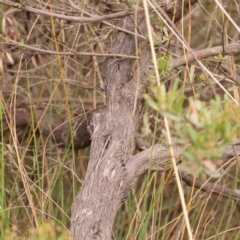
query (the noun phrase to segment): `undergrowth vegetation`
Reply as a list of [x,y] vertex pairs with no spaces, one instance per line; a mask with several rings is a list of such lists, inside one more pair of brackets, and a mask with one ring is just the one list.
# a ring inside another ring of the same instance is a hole
[[[31,6],[37,9],[75,17],[108,14],[116,9],[133,5],[132,0],[107,5],[104,1],[53,1],[23,1],[11,7],[0,3],[0,139],[0,239],[8,240],[13,239],[68,239],[72,204],[84,181],[89,155],[89,148],[79,150],[74,148],[74,124],[76,118],[105,105],[104,85],[105,81],[104,66],[107,53],[116,32],[115,27],[120,20],[108,20],[98,23],[81,24],[77,21],[62,20],[25,10],[21,6]],[[182,44],[164,24],[157,18],[163,28],[155,36],[155,48],[158,61],[158,70],[161,80],[160,87],[156,83],[156,77],[153,72],[147,73],[149,77],[148,89],[144,95],[145,107],[144,116],[139,131],[142,138],[153,146],[156,142],[167,146],[163,117],[168,119],[173,143],[181,148],[181,157],[179,161],[179,169],[207,182],[218,183],[232,190],[239,189],[240,184],[239,175],[240,159],[233,157],[224,161],[221,156],[232,144],[240,139],[240,122],[239,95],[240,73],[240,51],[231,56],[224,55],[224,51],[208,57],[196,56],[220,83],[218,84],[194,62],[175,67],[173,60],[184,54],[187,60],[190,53],[185,51]],[[115,222],[113,232],[114,239],[174,239],[188,239],[185,222],[173,171],[161,173],[149,171],[138,183],[121,207]],[[240,239],[240,207],[238,199],[224,196],[199,190],[182,183],[190,224],[195,239]],[[214,1],[203,0],[193,8],[191,16],[187,15],[176,25],[191,47],[197,50],[230,44],[239,40],[239,33]],[[224,0],[222,3],[233,20],[239,26],[240,4],[235,1]],[[53,133],[64,123],[68,124],[70,141],[63,146]],[[133,63],[133,71],[137,69],[138,64]],[[143,51],[139,43],[139,52]]]

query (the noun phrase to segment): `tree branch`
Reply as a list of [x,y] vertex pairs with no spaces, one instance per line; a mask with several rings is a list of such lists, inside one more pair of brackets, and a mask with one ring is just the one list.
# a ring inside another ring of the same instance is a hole
[[[136,140],[139,149],[148,148],[142,152],[132,156],[131,161],[128,162],[127,167],[129,175],[130,181],[129,179],[130,185],[134,184],[143,173],[150,171],[165,171],[171,169],[171,161],[170,156],[169,149],[165,147],[158,144],[152,147],[138,136]],[[180,171],[181,178],[188,186],[197,188],[203,191],[217,194],[235,200],[240,200],[240,190],[235,190],[228,188],[216,183],[211,183],[194,177],[190,174],[184,171]],[[237,157],[237,155],[240,155],[240,148],[239,141],[236,141],[222,153],[221,160],[225,162],[234,157]],[[181,156],[181,148],[175,147],[174,150],[176,156]]]
[[[3,118],[3,132],[7,131],[12,128],[12,122],[15,117],[15,126],[24,128],[33,124],[38,131],[46,138],[52,137],[58,147],[65,147],[69,145],[69,144],[73,144],[75,149],[82,149],[88,147],[91,143],[91,137],[89,131],[89,125],[92,119],[94,113],[102,111],[102,109],[93,110],[80,115],[75,117],[70,120],[72,122],[61,120],[60,115],[54,112],[49,113],[44,105],[32,106],[26,104],[22,104],[21,108],[17,108],[15,115],[5,115]],[[72,133],[70,130],[70,123],[72,127]],[[31,114],[35,115],[32,119]],[[10,112],[9,110],[5,112]],[[34,124],[32,121],[33,118]]]
[[206,192],[213,193],[217,194],[224,197],[239,201],[240,199],[240,190],[228,188],[221,185],[222,184],[211,183],[201,179],[193,177],[192,175],[183,171],[180,171],[180,175],[182,179],[188,186],[196,188]]
[[[198,51],[194,51],[195,57],[196,55],[199,60],[209,57],[217,56],[221,54],[228,55],[234,55],[240,52],[240,41],[223,46],[220,46],[204,49]],[[175,68],[186,64],[186,55],[182,56],[173,60],[173,68]],[[193,54],[190,53],[188,57],[188,62],[196,61],[195,60]]]
[[21,3],[15,3],[11,1],[5,0],[0,0],[0,4],[1,3],[8,6],[17,8],[18,9],[22,9],[27,11],[30,12],[51,18],[52,16],[54,19],[58,19],[76,22],[87,23],[95,23],[113,19],[122,18],[132,14],[129,10],[122,11],[117,13],[110,14],[102,16],[82,17],[78,17],[70,16],[54,13],[50,11],[37,9],[26,5],[24,5]]
[[[127,162],[126,168],[128,172],[129,180],[130,185],[134,185],[137,181],[139,177],[150,170],[151,171],[161,171],[159,172],[166,171],[172,169],[172,165],[171,158],[169,150],[170,149],[159,144],[158,144],[145,150],[131,157],[130,161]],[[177,159],[179,157],[181,153],[181,149],[178,147],[174,147],[175,155]],[[150,144],[146,143],[145,146],[149,145]],[[141,140],[141,147],[143,143]],[[136,141],[140,142],[139,140]]]
[[72,51],[74,50],[67,52],[58,52],[56,51],[43,49],[35,47],[25,44],[20,43],[10,39],[3,43],[7,45],[12,45],[20,47],[24,49],[28,49],[34,51],[38,53],[38,52],[42,54],[60,55],[69,56],[89,56],[108,57],[124,58],[135,59],[139,59],[139,57],[127,55],[119,54],[112,54],[96,53],[80,52]]

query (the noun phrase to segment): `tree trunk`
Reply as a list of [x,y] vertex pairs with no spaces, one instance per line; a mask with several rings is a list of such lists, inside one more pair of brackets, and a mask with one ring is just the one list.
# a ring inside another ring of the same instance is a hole
[[[72,228],[71,232],[74,239],[111,239],[112,228],[117,211],[127,194],[126,182],[127,178],[126,163],[132,155],[135,148],[135,135],[140,121],[141,121],[143,110],[143,103],[141,99],[141,89],[135,98],[136,81],[130,80],[131,64],[131,59],[120,59],[110,58],[107,62],[106,72],[107,80],[106,94],[107,98],[107,107],[94,114],[91,124],[92,138],[90,157],[88,168],[84,183],[80,193],[77,197],[72,210]],[[134,36],[121,32],[119,32],[115,38],[111,52],[128,55],[134,55],[135,47]],[[134,23],[131,17],[126,17],[123,23],[126,29],[134,31]],[[133,109],[134,101],[136,101],[135,110]],[[147,57],[143,61],[147,64]],[[145,21],[143,17],[141,22]]]
[[[74,240],[79,239],[89,240],[92,239],[99,239],[106,240],[111,239],[113,223],[120,206],[126,197],[131,187],[137,179],[140,173],[137,173],[137,164],[128,164],[135,148],[135,137],[143,112],[143,105],[142,94],[146,88],[147,80],[148,64],[151,53],[148,46],[146,44],[139,65],[139,72],[131,79],[131,72],[132,60],[126,59],[108,58],[106,65],[106,98],[107,96],[106,108],[95,112],[90,125],[92,142],[89,163],[83,186],[73,205],[71,223],[71,234]],[[122,32],[118,32],[113,40],[111,53],[128,55],[132,55],[136,52],[135,39],[133,35]],[[129,16],[124,19],[121,27],[133,32],[135,28],[133,17]],[[139,15],[137,23],[137,30],[144,33],[146,28],[144,15]],[[179,6],[175,15],[175,21],[179,19],[181,15],[181,1],[176,5]],[[168,15],[172,18],[174,9],[174,4],[171,12],[168,8]],[[185,10],[188,4],[184,3]]]

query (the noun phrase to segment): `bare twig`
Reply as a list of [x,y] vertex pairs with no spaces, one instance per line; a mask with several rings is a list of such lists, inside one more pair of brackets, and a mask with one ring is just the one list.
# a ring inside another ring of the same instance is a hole
[[[141,149],[148,148],[142,152],[138,154],[134,155],[128,163],[127,167],[128,167],[129,176],[134,176],[137,178],[141,175],[149,170],[154,171],[165,171],[171,169],[171,164],[169,148],[167,148],[158,144],[152,147],[138,136],[136,138],[136,142],[138,145],[137,149]],[[207,182],[204,180],[198,178],[194,178],[191,174],[187,173],[184,171],[180,171],[181,178],[188,186],[197,188],[203,191],[218,194],[222,196],[236,200],[240,200],[240,190],[234,190],[223,186],[219,184]],[[240,145],[237,144],[240,142],[234,142],[233,145],[226,149],[222,154],[221,158],[224,162],[228,160],[233,157],[237,157],[240,153]],[[181,152],[181,148],[177,147],[174,147],[175,155],[180,157]],[[135,169],[135,172],[132,170]],[[136,168],[133,166],[137,166]]]
[[74,51],[64,52],[60,52],[38,48],[28,45],[17,42],[13,40],[9,39],[8,42],[4,43],[4,44],[17,46],[23,48],[27,49],[44,54],[62,55],[71,56],[77,56],[75,55],[84,56],[90,56],[107,57],[125,58],[134,59],[138,59],[138,57],[134,56],[118,54],[110,54],[96,53],[78,52]]
[[206,192],[213,193],[229,198],[229,197],[234,200],[240,200],[240,190],[228,188],[223,186],[219,184],[207,182],[198,178],[194,178],[192,175],[187,173],[183,171],[181,171],[180,174],[182,178],[182,179],[188,186],[196,188]]
[[[198,59],[201,59],[209,57],[217,56],[221,54],[223,54],[223,46],[218,46],[216,47],[215,47],[204,49],[198,51],[194,51],[194,54],[194,55],[192,54],[190,53],[188,57],[188,62],[190,62],[195,61],[195,60],[194,56],[195,55]],[[240,42],[238,41],[224,46],[224,54],[227,55],[234,55],[240,52]],[[182,56],[173,60],[173,68],[175,68],[186,64],[186,55]]]
[[[141,39],[147,40],[146,39],[146,37],[137,33],[129,31],[128,30],[123,28],[119,26],[114,25],[111,23],[107,21],[102,21],[102,23],[103,23],[113,28],[113,29],[121,31],[135,36],[136,35]],[[93,15],[83,9],[82,9],[77,6],[71,1],[69,1],[69,5],[75,9],[86,15],[86,16],[93,17]]]
[[[230,98],[236,105],[239,105],[238,101],[232,96],[229,92],[213,75],[202,63],[195,54],[194,52],[185,39],[174,24],[172,22],[168,15],[159,7],[155,0],[151,0],[154,2],[155,6],[151,3],[149,2],[150,4],[169,29],[178,39],[183,45],[192,55],[197,63],[201,69],[203,74],[204,74],[205,78],[208,82],[211,88],[214,95],[216,96],[216,92],[211,83],[208,77],[208,74],[218,85]],[[193,4],[195,1],[197,0],[193,0]]]
[[126,16],[131,15],[131,12],[128,10],[123,11],[116,13],[106,15],[102,16],[82,17],[77,17],[64,15],[50,12],[51,11],[42,10],[30,7],[30,6],[23,5],[22,3],[15,3],[11,1],[5,0],[0,0],[0,4],[1,3],[5,5],[21,9],[37,14],[49,17],[53,17],[55,19],[59,19],[76,22],[87,23],[93,23],[100,22],[108,20],[126,17]]

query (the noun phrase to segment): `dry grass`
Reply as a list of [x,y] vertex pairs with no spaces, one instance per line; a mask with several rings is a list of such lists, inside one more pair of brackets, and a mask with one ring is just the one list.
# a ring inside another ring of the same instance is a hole
[[[116,20],[108,21],[108,24],[85,24],[46,17],[15,8],[0,5],[0,79],[0,117],[1,134],[0,157],[0,239],[68,239],[71,207],[86,172],[89,155],[89,148],[76,151],[71,144],[60,149],[51,134],[47,134],[39,128],[40,124],[48,125],[57,120],[68,121],[71,129],[72,119],[80,114],[104,105],[105,99],[103,89],[105,81],[104,68],[105,58],[95,56],[107,53],[115,32],[112,26],[118,24]],[[123,205],[116,219],[113,233],[116,239],[189,239],[176,184],[171,174],[155,174],[150,173],[141,180]],[[205,193],[183,185],[181,190],[184,195],[191,229],[195,239],[240,239],[239,202],[216,195]],[[196,50],[228,43],[239,38],[239,34],[229,20],[213,1],[205,1],[192,10],[192,17],[185,16],[183,22],[178,23],[177,27],[183,34],[189,45]],[[176,78],[179,82],[179,88],[184,99],[184,111],[189,108],[188,97],[204,102],[206,109],[211,106],[214,93],[198,66],[190,68],[166,69],[160,73],[161,81],[165,83],[168,91],[173,91]],[[204,65],[231,94],[239,102],[239,85],[234,83],[240,79],[239,54],[234,56],[203,59]],[[69,1],[52,1],[51,8],[49,2],[33,1],[36,8],[61,14],[66,13],[72,16],[82,16],[84,10],[90,14],[111,13],[104,2],[97,1],[83,2],[73,1],[74,5]],[[146,100],[146,110],[141,128],[141,135],[146,141],[156,143],[162,141],[165,132],[160,114]],[[239,167],[236,160],[230,161],[226,167],[221,169],[221,161],[210,159],[218,172],[212,179],[233,189],[239,187]],[[158,50],[157,61],[164,54],[176,57],[187,53],[180,42],[172,33],[168,33]],[[183,169],[208,179],[209,175],[202,166],[202,161],[207,159],[195,159],[195,161],[183,163]],[[226,0],[227,11],[238,26],[239,6],[234,0],[230,3]],[[150,77],[148,95],[154,99],[158,98],[156,79]],[[210,79],[216,94],[221,97],[224,95],[222,90]],[[173,137],[182,135],[176,132],[170,120],[170,130]],[[73,54],[62,54],[60,52],[89,53],[89,56]],[[112,7],[120,7],[124,4],[116,4]],[[36,113],[40,122],[36,124]],[[32,48],[24,48],[21,43]],[[26,118],[30,124],[26,127]],[[40,48],[47,51],[36,51]]]

